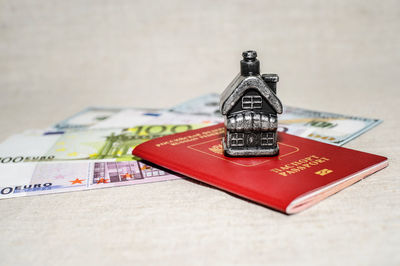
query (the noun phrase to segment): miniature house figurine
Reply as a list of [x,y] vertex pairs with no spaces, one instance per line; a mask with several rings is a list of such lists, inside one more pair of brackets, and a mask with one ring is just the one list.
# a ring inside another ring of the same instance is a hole
[[224,154],[227,156],[237,157],[254,156],[273,156],[279,154],[279,147],[277,143],[277,127],[278,123],[277,114],[282,113],[282,105],[276,94],[276,84],[280,78],[275,74],[266,74],[260,75],[260,64],[255,51],[246,51],[242,53],[244,59],[240,61],[240,72],[228,86],[222,94],[220,100],[219,106],[222,114],[225,118],[225,135],[223,141]]

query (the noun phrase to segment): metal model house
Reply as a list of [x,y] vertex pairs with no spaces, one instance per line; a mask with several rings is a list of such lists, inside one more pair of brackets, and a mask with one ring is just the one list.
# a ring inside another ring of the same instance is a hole
[[227,156],[237,157],[252,156],[273,156],[279,154],[279,147],[277,143],[277,127],[278,123],[277,114],[282,113],[282,105],[276,94],[276,84],[280,78],[275,74],[266,74],[260,75],[260,64],[255,51],[246,51],[242,53],[244,59],[240,61],[241,71],[228,86],[222,94],[219,103],[220,110],[225,119],[226,132],[223,141],[224,154]]

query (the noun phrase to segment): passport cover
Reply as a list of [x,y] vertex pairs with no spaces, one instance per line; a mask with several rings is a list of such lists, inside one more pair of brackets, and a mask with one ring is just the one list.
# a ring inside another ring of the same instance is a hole
[[278,143],[280,150],[279,156],[272,157],[233,158],[224,156],[221,142],[225,130],[223,124],[212,126],[154,139],[139,145],[133,150],[132,154],[166,168],[269,207],[288,214],[299,212],[371,174],[387,166],[388,162],[387,158],[380,156],[336,146],[279,132]]

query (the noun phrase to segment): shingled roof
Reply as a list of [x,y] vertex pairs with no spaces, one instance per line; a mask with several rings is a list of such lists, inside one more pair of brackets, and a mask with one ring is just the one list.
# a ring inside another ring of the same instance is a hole
[[220,112],[225,115],[233,108],[236,103],[243,95],[249,89],[254,89],[258,90],[263,97],[268,101],[276,112],[280,114],[283,110],[282,105],[279,99],[265,83],[260,76],[243,76],[239,74],[235,78],[228,86],[221,95],[219,107],[220,107]]

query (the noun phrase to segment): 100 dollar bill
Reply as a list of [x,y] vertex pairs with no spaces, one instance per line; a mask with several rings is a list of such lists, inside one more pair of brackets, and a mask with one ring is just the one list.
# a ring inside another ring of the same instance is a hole
[[[160,114],[160,110],[156,109],[144,108],[120,108],[98,107],[89,107],[59,122],[53,126],[53,130],[59,131],[81,129],[86,129],[91,127],[106,120],[124,110],[131,110],[134,114],[137,124],[146,124],[145,121]],[[128,127],[126,124],[125,127]],[[128,125],[133,126],[135,125]]]
[[[223,122],[223,117],[218,110],[219,100],[219,95],[214,93],[195,98],[167,110],[124,108],[113,108],[91,107],[86,109],[59,123],[53,127],[52,131],[63,131],[78,128],[86,129],[93,128],[105,129],[112,128],[132,127],[141,124],[167,124],[174,120],[175,123],[204,124],[212,125],[216,123]],[[382,120],[317,111],[310,110],[288,106],[284,106],[284,110],[283,114],[279,116],[279,130],[295,135],[340,146],[359,136],[382,122]]]
[[[340,146],[359,136],[382,122],[382,120],[326,112],[309,110],[301,108],[292,107],[288,106],[284,106],[283,114],[278,116],[279,126],[278,130],[291,134],[307,138]],[[222,118],[218,108],[219,104],[219,94],[208,94],[203,96],[190,100],[174,107],[169,110],[170,112],[204,116],[206,115]]]
[[58,123],[48,130],[51,132],[61,132],[79,129],[97,129],[120,128],[134,127],[142,125],[167,125],[172,123],[177,124],[211,124],[223,121],[220,118],[216,117],[205,116],[172,112],[166,110],[154,109],[132,108],[115,108],[89,107],[66,119]]

